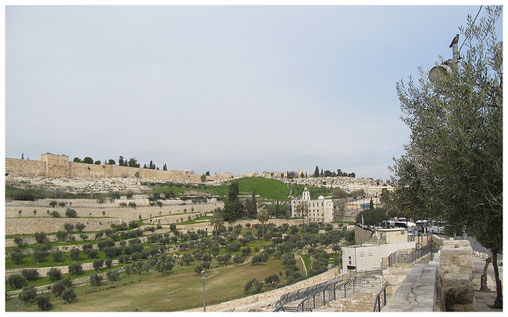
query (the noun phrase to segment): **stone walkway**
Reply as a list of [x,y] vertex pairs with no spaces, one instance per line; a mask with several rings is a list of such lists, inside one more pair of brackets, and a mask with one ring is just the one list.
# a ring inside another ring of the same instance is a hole
[[[487,286],[490,291],[479,291],[480,287],[480,278],[483,272],[483,269],[485,264],[485,260],[477,256],[473,257],[474,268],[474,272],[473,283],[475,290],[476,311],[481,312],[502,312],[502,309],[496,309],[489,307],[494,303],[496,296],[496,287],[493,267],[491,263],[488,268],[487,281]],[[500,279],[503,280],[502,278],[503,266],[499,266]]]

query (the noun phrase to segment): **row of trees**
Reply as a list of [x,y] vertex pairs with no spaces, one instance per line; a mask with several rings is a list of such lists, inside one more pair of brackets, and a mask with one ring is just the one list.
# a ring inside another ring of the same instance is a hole
[[319,170],[319,168],[320,167],[316,166],[313,176],[316,177],[334,177],[341,176],[350,177],[354,178],[356,176],[354,172],[348,173],[344,172],[343,173],[341,169],[337,169],[337,172],[333,171],[334,172],[327,170],[323,171],[323,169]]
[[[118,166],[138,167],[139,168],[140,167],[140,163],[138,163],[136,158],[124,159],[124,157],[123,156],[119,156],[118,162]],[[82,159],[75,157],[72,162],[79,163],[94,164],[98,165],[101,164],[101,160],[95,160],[95,161],[90,157],[87,156]],[[143,167],[143,168],[150,169],[159,170],[159,167],[156,166],[153,162],[154,161],[150,161],[148,167],[145,163]],[[116,165],[116,161],[112,159],[108,159],[110,160],[104,160],[104,163],[108,165]],[[167,165],[165,162],[162,169],[167,172]]]

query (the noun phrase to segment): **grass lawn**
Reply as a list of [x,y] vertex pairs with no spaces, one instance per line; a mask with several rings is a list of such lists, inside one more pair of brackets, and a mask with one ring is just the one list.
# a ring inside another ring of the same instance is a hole
[[201,217],[195,218],[184,222],[178,223],[175,224],[178,225],[186,225],[200,223],[204,223],[209,222],[209,220],[213,217],[211,216],[203,216]]
[[309,272],[310,272],[311,267],[311,263],[312,263],[311,259],[309,255],[301,255],[302,258],[304,263],[305,263],[305,267],[308,273]]
[[264,178],[260,177],[249,177],[247,178],[242,178],[235,181],[239,184],[239,191],[245,193],[251,193],[255,190],[257,195],[259,195],[264,198],[275,200],[286,201],[290,199],[288,197],[289,191],[285,183],[281,181],[277,180]]
[[316,200],[314,199],[318,199],[319,196],[329,196],[333,194],[332,189],[324,187],[309,186],[299,185],[290,185],[290,187],[292,191],[292,195],[295,197],[301,197],[303,191],[305,187],[307,187],[310,193],[311,199]]
[[[80,312],[91,311],[175,311],[198,307],[202,306],[202,279],[193,272],[194,265],[184,267],[176,267],[175,274],[164,276],[157,272],[152,272],[148,274],[127,276],[123,275],[119,281],[114,283],[108,282],[104,285],[97,287],[86,286],[74,288],[79,300],[70,304],[64,304],[53,297],[51,301],[54,305],[52,311],[76,311]],[[268,262],[255,266],[249,264],[212,268],[206,275],[206,299],[207,305],[211,305],[228,300],[245,296],[243,289],[248,280],[255,278],[262,281],[267,276],[286,271],[282,261],[271,258]],[[39,309],[34,305],[25,305],[16,298],[6,300],[6,311],[36,311]],[[284,274],[279,285],[284,285],[286,281]]]
[[[84,271],[82,273],[78,275],[62,274],[62,279],[68,277],[72,280],[89,276],[96,273],[102,273],[122,267],[124,265],[119,265],[121,266],[115,266],[108,268],[104,267],[104,268],[99,270],[99,271],[94,270],[90,270]],[[34,287],[45,285],[51,285],[55,283],[55,281],[51,281],[49,277],[43,277],[34,281],[26,282],[24,286],[24,287],[29,286],[36,286]],[[17,290],[14,288],[10,285],[7,282],[5,285],[6,289],[4,290],[9,291]]]
[[[233,181],[239,183],[239,192],[246,194],[251,194],[254,189],[257,195],[259,195],[263,198],[274,200],[287,201],[289,200],[287,196],[289,192],[286,184],[278,180],[259,177],[248,177],[235,180]],[[221,197],[225,197],[228,195],[229,185],[211,186],[203,185],[186,187],[185,185],[167,184],[162,185],[153,185],[152,188],[156,193],[163,193],[171,191],[180,196],[186,191],[192,189],[208,193],[212,195],[217,195]]]

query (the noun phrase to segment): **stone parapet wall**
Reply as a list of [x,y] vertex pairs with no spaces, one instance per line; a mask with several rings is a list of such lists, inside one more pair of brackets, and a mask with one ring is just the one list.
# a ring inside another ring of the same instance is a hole
[[442,295],[446,311],[475,311],[475,304],[473,280],[473,274],[474,270],[473,263],[473,251],[469,241],[465,240],[444,240],[440,249],[439,262],[439,273]]
[[437,280],[438,264],[434,262],[431,262],[427,264],[415,264],[404,280],[401,286],[399,286],[389,300],[387,304],[382,310],[382,312],[426,312],[439,311],[439,307],[436,306],[437,296]]

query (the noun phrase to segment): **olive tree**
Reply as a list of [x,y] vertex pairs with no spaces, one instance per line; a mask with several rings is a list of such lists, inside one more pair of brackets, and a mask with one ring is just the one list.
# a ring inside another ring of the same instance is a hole
[[502,292],[497,263],[497,255],[502,252],[502,198],[503,164],[502,142],[503,74],[502,43],[496,36],[496,22],[502,14],[502,7],[486,7],[487,16],[476,22],[469,16],[466,27],[459,28],[465,39],[465,52],[452,72],[431,84],[426,72],[421,68],[418,81],[411,79],[406,83],[402,81],[396,85],[404,121],[411,130],[410,143],[405,146],[405,154],[397,160],[392,168],[395,174],[396,189],[392,198],[394,207],[403,213],[410,213],[446,221],[448,234],[462,235],[465,231],[469,236],[474,236],[481,244],[492,251],[497,293],[494,307],[502,308]]

